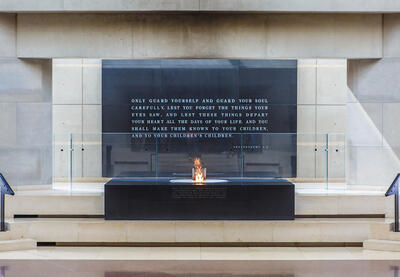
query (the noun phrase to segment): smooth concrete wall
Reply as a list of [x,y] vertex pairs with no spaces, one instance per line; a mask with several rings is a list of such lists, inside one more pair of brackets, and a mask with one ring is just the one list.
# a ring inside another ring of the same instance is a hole
[[16,15],[0,14],[0,170],[12,186],[19,185],[50,184],[52,180],[52,135],[51,124],[52,120],[51,109],[51,64],[50,60],[30,59],[16,59]]
[[17,53],[18,57],[67,58],[96,58],[100,57],[107,58],[322,58],[378,58],[382,56],[382,16],[377,14],[214,14],[66,14],[19,14],[17,29]]
[[389,186],[397,173],[400,172],[400,126],[399,122],[400,114],[400,97],[399,90],[400,86],[397,77],[400,73],[400,58],[386,58],[379,60],[355,60],[349,61],[349,85],[350,89],[347,106],[349,117],[347,130],[348,136],[347,144],[349,165],[348,170],[348,182],[351,184],[368,185],[378,185]]
[[391,0],[360,0],[356,1],[340,0],[309,0],[305,1],[293,0],[186,0],[99,0],[95,1],[91,0],[2,0],[0,3],[0,11],[17,12],[72,12],[85,11],[89,12],[102,11],[116,12],[137,11],[156,11],[160,12],[171,11],[203,11],[207,12],[211,11],[238,12],[325,12],[331,13],[338,12],[353,12],[357,13],[384,12],[400,12],[400,2]]
[[347,175],[349,184],[366,185],[376,185],[389,186],[397,173],[400,172],[400,126],[399,122],[400,114],[400,84],[398,76],[400,75],[400,15],[396,14],[384,15],[383,36],[384,59],[349,60],[348,69],[348,81],[349,89],[347,108],[348,115],[347,128],[347,140],[348,158]]

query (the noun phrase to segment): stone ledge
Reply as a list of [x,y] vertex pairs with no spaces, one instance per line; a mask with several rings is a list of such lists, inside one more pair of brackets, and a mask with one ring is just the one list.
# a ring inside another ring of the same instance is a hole
[[[6,217],[12,217],[16,214],[19,215],[104,215],[104,199],[102,193],[90,194],[73,194],[50,191],[19,192],[17,191],[16,195],[11,197],[7,196],[6,203],[7,207],[6,212]],[[373,214],[378,215],[386,214],[388,217],[392,212],[392,200],[380,194],[374,195],[362,195],[344,194],[340,195],[312,194],[302,194],[296,193],[296,215],[346,215],[350,214],[369,215]]]
[[27,250],[34,249],[37,247],[37,243],[35,240],[31,239],[20,239],[16,240],[10,240],[0,241],[0,251],[8,251],[23,250]]
[[18,1],[12,0],[2,0],[0,4],[0,12],[72,12],[102,12],[106,11],[113,12],[150,12],[179,11],[183,12],[188,11],[208,11],[213,12],[217,11],[226,12],[332,12],[343,12],[366,13],[376,12],[383,13],[391,13],[400,11],[400,2],[389,0],[382,0],[378,1],[374,0],[350,1],[324,0],[307,0],[309,1],[288,0],[284,1],[280,0],[151,0],[145,1],[135,0],[131,1],[115,0],[104,0],[100,1],[82,0],[22,0]]
[[289,221],[105,221],[101,219],[34,219],[30,220],[18,220],[10,223],[10,230],[19,238],[32,238],[39,242],[84,242],[89,243],[102,242],[121,243],[125,242],[148,243],[241,243],[263,243],[304,242],[309,243],[316,242],[331,243],[329,242],[361,243],[370,237],[370,226],[381,221],[379,220],[319,220],[313,219]]
[[400,251],[400,241],[382,240],[370,239],[365,241],[364,241],[363,245],[364,249],[369,250],[388,251]]

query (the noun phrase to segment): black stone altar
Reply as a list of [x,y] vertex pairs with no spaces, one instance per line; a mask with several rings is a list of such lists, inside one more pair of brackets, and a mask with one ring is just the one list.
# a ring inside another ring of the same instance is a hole
[[113,179],[105,184],[105,220],[112,220],[294,220],[295,200],[294,184],[286,180],[280,179],[228,179],[223,183],[211,183],[200,185],[189,183],[171,183],[169,179]]

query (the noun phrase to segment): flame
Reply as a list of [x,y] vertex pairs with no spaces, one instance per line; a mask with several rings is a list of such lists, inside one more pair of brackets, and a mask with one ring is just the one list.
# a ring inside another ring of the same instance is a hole
[[201,183],[205,181],[205,177],[204,170],[202,166],[201,161],[199,158],[195,158],[194,161],[194,174],[193,178],[194,182],[199,183]]

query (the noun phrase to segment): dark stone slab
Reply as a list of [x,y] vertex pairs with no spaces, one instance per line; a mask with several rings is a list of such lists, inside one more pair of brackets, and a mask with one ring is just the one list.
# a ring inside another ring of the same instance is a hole
[[200,185],[194,185],[190,183],[171,183],[169,179],[113,179],[105,184],[105,220],[112,220],[294,220],[295,200],[294,184],[286,180],[280,179],[227,179],[229,182]]

